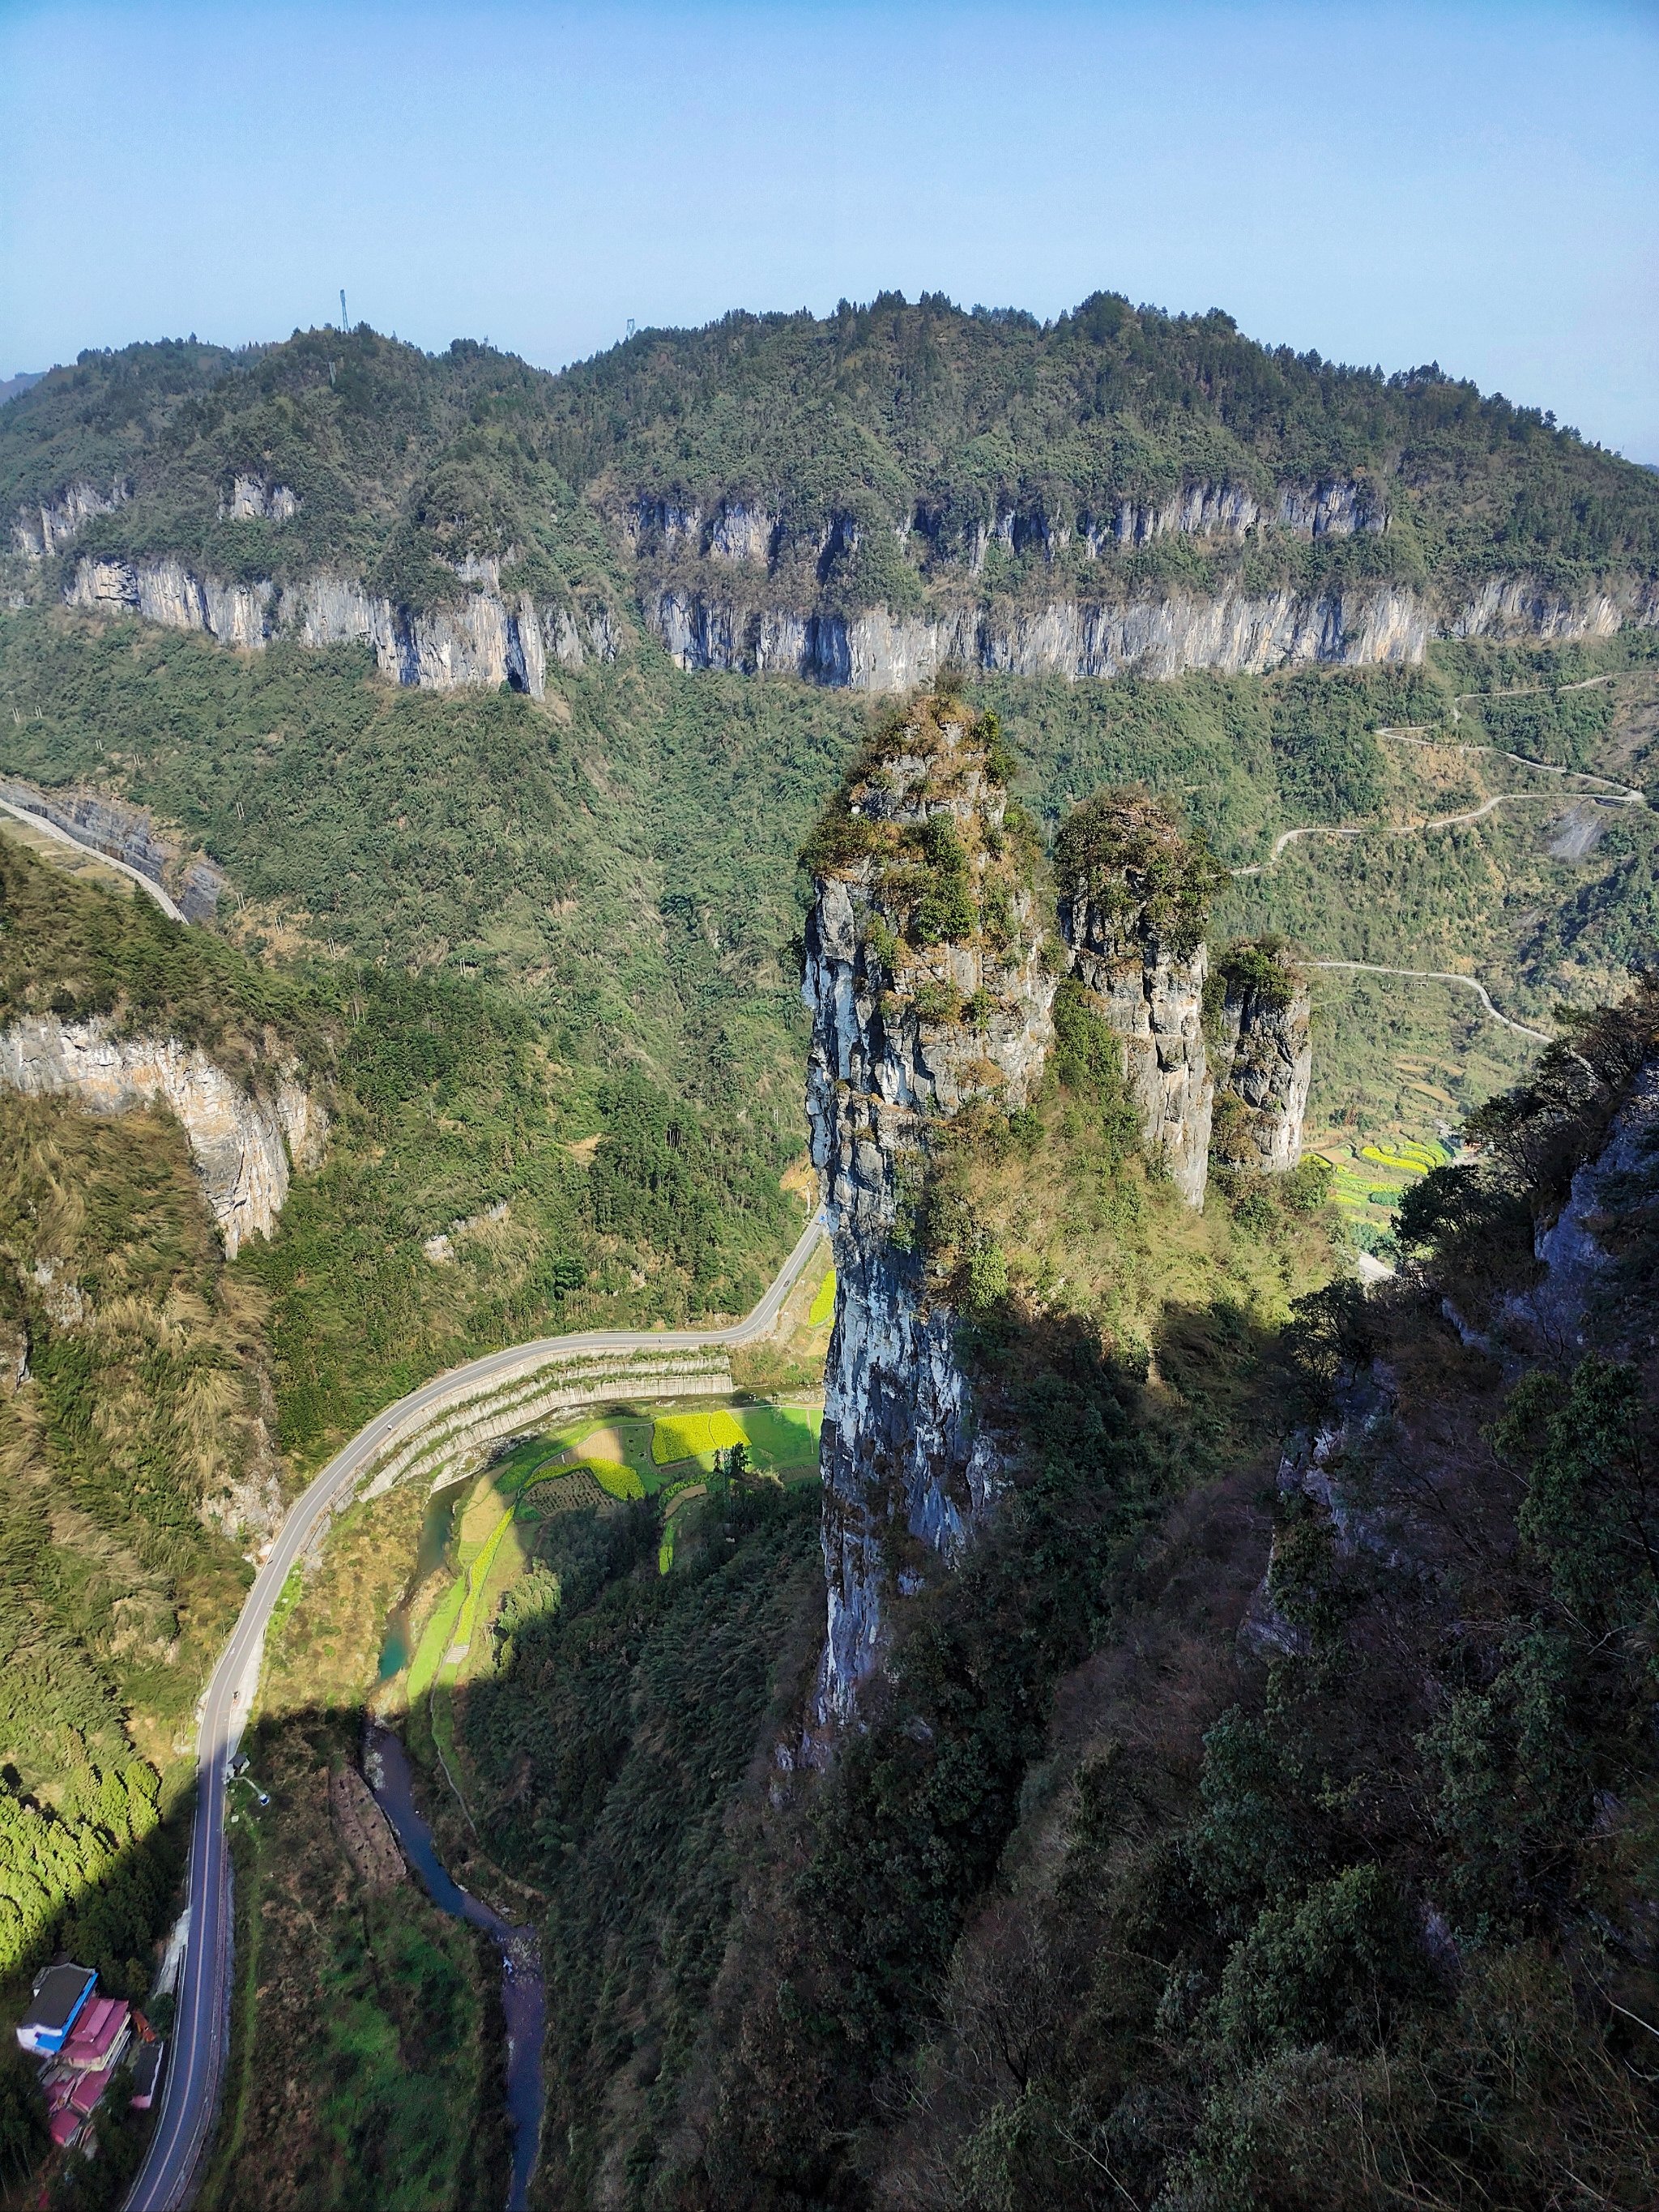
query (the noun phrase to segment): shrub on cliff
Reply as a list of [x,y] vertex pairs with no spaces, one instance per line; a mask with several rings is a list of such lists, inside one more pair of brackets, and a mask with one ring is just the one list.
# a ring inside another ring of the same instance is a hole
[[1141,915],[1147,935],[1180,961],[1190,958],[1202,940],[1211,904],[1229,878],[1202,835],[1184,838],[1164,804],[1144,792],[1117,787],[1099,793],[1068,814],[1055,839],[1054,869],[1063,898],[1081,892],[1116,925],[1122,927]]

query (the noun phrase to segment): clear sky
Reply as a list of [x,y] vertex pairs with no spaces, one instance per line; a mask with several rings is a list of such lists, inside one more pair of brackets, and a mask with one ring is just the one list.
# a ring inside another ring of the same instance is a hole
[[732,307],[826,308],[892,288],[1053,314],[1101,287],[1176,310],[1224,306],[1252,336],[1393,368],[1436,359],[1640,459],[1659,459],[1659,0],[1187,4],[529,4],[529,0],[179,2],[0,0],[0,375],[143,337],[272,337],[349,313],[432,349],[475,335],[552,367],[615,343],[627,323],[701,323]]

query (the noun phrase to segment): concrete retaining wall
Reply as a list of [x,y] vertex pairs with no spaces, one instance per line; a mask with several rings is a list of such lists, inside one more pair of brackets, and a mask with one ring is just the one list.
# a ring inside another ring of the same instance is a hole
[[735,1390],[728,1358],[724,1350],[677,1349],[579,1352],[458,1388],[454,1395],[412,1415],[407,1427],[390,1439],[356,1495],[364,1501],[380,1496],[401,1480],[418,1479],[434,1490],[456,1478],[466,1460],[489,1446],[557,1415],[646,1398],[660,1399],[730,1395]]

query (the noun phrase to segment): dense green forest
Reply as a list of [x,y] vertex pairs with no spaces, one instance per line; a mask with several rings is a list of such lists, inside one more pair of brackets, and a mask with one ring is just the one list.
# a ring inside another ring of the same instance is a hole
[[[52,499],[77,480],[132,496],[82,530],[80,550],[179,554],[221,577],[289,579],[331,568],[416,609],[456,597],[456,566],[480,557],[511,562],[515,582],[558,604],[621,605],[640,546],[630,518],[641,499],[708,520],[723,501],[764,514],[763,554],[792,590],[841,610],[912,604],[935,571],[988,568],[987,589],[1074,571],[1095,583],[1198,581],[1226,568],[1259,584],[1395,578],[1451,596],[1493,571],[1524,571],[1557,586],[1659,571],[1659,492],[1651,477],[1553,422],[1429,366],[1389,376],[1254,343],[1224,313],[1176,317],[1102,293],[1046,326],[1023,314],[966,313],[937,294],[909,304],[895,293],[828,316],[732,314],[699,331],[649,331],[555,376],[467,340],[433,356],[369,331],[313,331],[238,353],[179,342],[90,354],[50,374],[0,412],[0,507]],[[1273,506],[1279,486],[1358,482],[1388,526],[1304,542],[1271,527],[1229,551],[1178,537],[1121,550],[1109,531],[1119,502],[1158,503],[1193,483],[1224,483]],[[292,513],[234,514],[226,503],[239,476],[295,495]],[[662,571],[655,541],[643,547],[647,574]]]
[[[1474,1127],[1489,1148],[1475,1176],[1444,1169],[1422,1186],[1402,1224],[1414,1264],[1381,1295],[1318,1283],[1333,1264],[1317,1177],[1214,1201],[1201,1224],[1149,1184],[1115,1107],[1112,1060],[1074,1036],[1030,1128],[983,1115],[953,1149],[953,1231],[1006,1263],[978,1270],[965,1340],[981,1399],[1023,1439],[1023,1472],[990,1530],[954,1575],[915,1602],[884,1674],[823,1777],[799,1779],[778,1705],[760,1698],[767,1624],[750,1601],[720,1615],[725,1639],[721,1713],[761,1723],[720,1844],[699,1846],[699,1802],[741,1764],[691,1721],[723,1650],[693,1582],[676,1598],[625,1533],[571,1527],[562,1600],[517,1633],[505,1675],[465,1715],[476,1755],[501,1792],[508,1863],[550,1887],[555,2111],[545,2203],[1001,2209],[1154,2204],[1164,2212],[1440,2203],[1517,2209],[1569,2201],[1570,2188],[1632,2209],[1652,2201],[1655,2113],[1649,1917],[1656,1778],[1652,1721],[1655,1170],[1650,1158],[1622,1179],[1614,1264],[1584,1317],[1585,1341],[1554,1358],[1545,1339],[1506,1370],[1479,1334],[1534,1276],[1531,1237],[1659,1047],[1653,991],[1577,1024],[1528,1084],[1484,1109]],[[804,1695],[812,1656],[809,1611],[769,1623],[772,1668]],[[1052,1252],[1019,1249],[1039,1188],[1060,1219]],[[1466,1345],[1443,1312],[1449,1297],[1475,1333]]]
[[[468,1352],[585,1321],[741,1310],[757,1294],[799,1224],[776,1178],[788,1154],[769,1131],[749,1142],[636,1067],[610,1076],[556,1060],[522,999],[453,975],[422,975],[343,959],[270,968],[209,930],[171,923],[148,900],[78,883],[0,835],[0,1012],[102,1021],[118,1034],[179,1036],[249,1082],[274,1058],[297,1068],[332,1118],[324,1167],[295,1180],[273,1237],[224,1261],[179,1126],[158,1109],[97,1119],[67,1098],[6,1098],[0,1171],[0,1451],[6,1503],[1,1534],[0,1980],[8,1988],[63,1943],[96,1966],[111,1988],[143,1996],[179,1869],[175,1825],[158,1825],[189,1779],[190,1710],[251,1576],[228,1499],[246,1486],[283,1492],[386,1400]],[[33,2108],[23,2090],[12,2116],[27,2150]],[[435,1265],[422,1244],[447,1227],[453,1255]]]

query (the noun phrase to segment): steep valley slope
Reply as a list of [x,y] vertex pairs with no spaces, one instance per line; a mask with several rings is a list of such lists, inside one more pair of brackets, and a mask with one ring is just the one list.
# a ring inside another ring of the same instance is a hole
[[[550,2101],[538,2202],[613,2207],[1267,2207],[1653,2202],[1651,1681],[1650,968],[1659,934],[1659,496],[1650,476],[1431,367],[1384,379],[1100,295],[1052,325],[902,301],[640,336],[555,378],[468,343],[432,357],[360,328],[231,352],[191,342],[86,355],[0,411],[0,797],[62,816],[167,886],[187,926],[0,831],[0,1451],[7,1473],[0,1978],[9,1998],[64,1945],[140,1996],[177,1892],[191,1705],[282,1501],[380,1404],[463,1357],[557,1328],[685,1322],[745,1310],[796,1236],[809,1184],[828,1200],[838,1261],[820,1492],[745,1471],[559,1516],[448,1721],[469,1797],[444,1834],[544,1925]],[[412,1486],[343,1522],[271,1644],[269,1830],[240,1834],[244,2009],[210,2203],[383,2203],[456,2210],[501,2193],[500,2021],[489,1962],[414,1889],[355,1856],[336,1807],[422,1522]],[[40,2153],[31,2081],[0,2078],[1,2165],[19,2178]],[[112,2201],[136,2138],[116,2132],[74,2201]],[[1358,1242],[1400,1269],[1368,1299],[1349,1276]],[[1480,980],[1515,1030],[1436,972]]]
[[[1126,793],[1079,809],[1024,904],[1017,819],[994,793],[999,735],[951,695],[897,711],[860,757],[810,848],[818,892],[809,942],[817,1131],[840,1275],[825,1431],[823,1586],[777,1577],[768,1705],[702,1770],[695,1716],[720,1658],[734,1686],[768,1648],[756,1606],[696,1609],[726,1559],[724,1507],[676,1605],[623,1547],[569,1554],[573,1601],[521,1626],[505,1670],[463,1723],[512,1814],[514,1864],[550,1892],[550,1936],[567,1945],[552,2002],[546,2203],[746,2206],[1332,2208],[1423,2202],[1541,2208],[1577,2187],[1632,2208],[1652,2196],[1654,1493],[1652,1479],[1656,1011],[1651,985],[1574,1025],[1523,1084],[1474,1115],[1483,1164],[1437,1170],[1401,1211],[1408,1266],[1376,1296],[1345,1273],[1320,1172],[1215,1161],[1206,1192],[1176,1180],[1188,1129],[1248,1075],[1230,1023],[1182,1028],[1184,994],[1202,985],[1212,861]],[[1135,1080],[1138,1002],[1152,1009],[1153,1087]],[[729,1797],[716,1840],[701,1795],[723,1774]],[[1255,969],[1259,1008],[1297,1006]],[[1034,950],[1048,989],[1011,989]]]
[[[741,1308],[799,1228],[799,1203],[778,1189],[775,1161],[748,1164],[641,1073],[611,1081],[554,1060],[520,1011],[478,988],[335,963],[276,973],[207,928],[173,922],[124,883],[107,889],[0,831],[0,1448],[6,1470],[3,1852],[0,1852],[0,1983],[15,2008],[40,1963],[64,1947],[95,1966],[108,1989],[143,1999],[181,1875],[195,1698],[285,1502],[330,1449],[380,1403],[466,1353],[580,1320]],[[385,1931],[391,1947],[433,1942],[455,1982],[459,2045],[477,2045],[486,1990],[466,1947],[421,1930],[413,1905]],[[7,2069],[3,2124],[17,2171],[40,2156],[44,2115],[30,2078]],[[305,1712],[330,1744],[329,1683],[314,1667]],[[106,2175],[128,2170],[125,2136],[105,2163]]]

